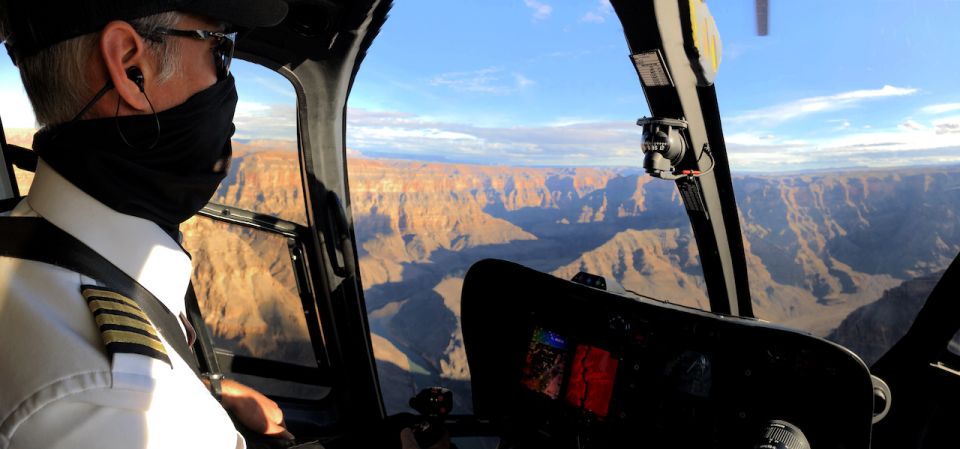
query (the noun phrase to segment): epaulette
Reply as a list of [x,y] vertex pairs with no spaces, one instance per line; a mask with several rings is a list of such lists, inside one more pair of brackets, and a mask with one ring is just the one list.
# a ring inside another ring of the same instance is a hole
[[121,353],[130,353],[139,354],[160,360],[172,366],[170,359],[156,329],[151,321],[136,302],[118,292],[102,287],[83,285],[81,289],[81,293],[94,317],[109,356],[112,360],[114,354]]

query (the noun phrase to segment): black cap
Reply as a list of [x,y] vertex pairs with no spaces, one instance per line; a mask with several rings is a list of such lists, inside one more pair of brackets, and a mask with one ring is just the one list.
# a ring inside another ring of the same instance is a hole
[[10,28],[6,37],[8,47],[16,58],[29,57],[54,44],[79,36],[100,30],[109,22],[115,20],[131,20],[165,12],[174,11],[195,14],[243,28],[267,27],[279,24],[287,14],[288,6],[284,0],[0,0],[0,11],[5,10]]

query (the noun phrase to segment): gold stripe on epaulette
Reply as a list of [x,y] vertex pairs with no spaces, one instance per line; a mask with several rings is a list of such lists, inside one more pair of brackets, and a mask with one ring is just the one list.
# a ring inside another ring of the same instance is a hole
[[113,291],[89,286],[81,286],[81,294],[85,299],[99,329],[108,357],[121,353],[142,355],[163,361],[172,367],[171,361],[155,327],[150,319],[142,310],[137,302]]
[[125,304],[121,304],[113,302],[93,299],[88,302],[88,306],[93,313],[100,309],[113,310],[130,314],[138,317],[148,322],[149,320],[147,316],[138,308],[131,307]]
[[166,351],[162,343],[149,337],[139,334],[133,332],[117,330],[106,330],[101,332],[104,343],[108,345],[112,343],[127,343],[145,346],[166,355]]
[[137,309],[141,309],[137,303],[122,295],[111,291],[91,288],[87,288],[82,291],[83,296],[88,302],[92,298],[102,298],[111,299],[122,302]]
[[108,314],[95,315],[95,319],[98,326],[111,325],[118,325],[138,329],[158,338],[157,333],[153,326],[136,319],[125,316]]

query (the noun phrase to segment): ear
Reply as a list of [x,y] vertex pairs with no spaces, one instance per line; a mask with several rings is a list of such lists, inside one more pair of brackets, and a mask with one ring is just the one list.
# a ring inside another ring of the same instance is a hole
[[[128,77],[127,70],[132,67],[138,67],[146,80],[154,79],[155,73],[153,64],[142,37],[135,31],[129,23],[122,21],[114,21],[107,24],[101,32],[99,50],[107,72],[106,76],[113,84],[117,94],[120,98],[120,115],[143,114],[151,112],[149,103],[137,84]],[[108,104],[112,109],[117,106]],[[110,115],[115,111],[111,110]]]

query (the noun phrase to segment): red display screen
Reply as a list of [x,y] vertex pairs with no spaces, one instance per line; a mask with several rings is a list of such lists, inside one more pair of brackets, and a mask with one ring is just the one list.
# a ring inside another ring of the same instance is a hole
[[573,358],[565,399],[568,404],[591,412],[600,417],[607,417],[614,386],[618,364],[618,360],[605,350],[587,345],[579,345]]

